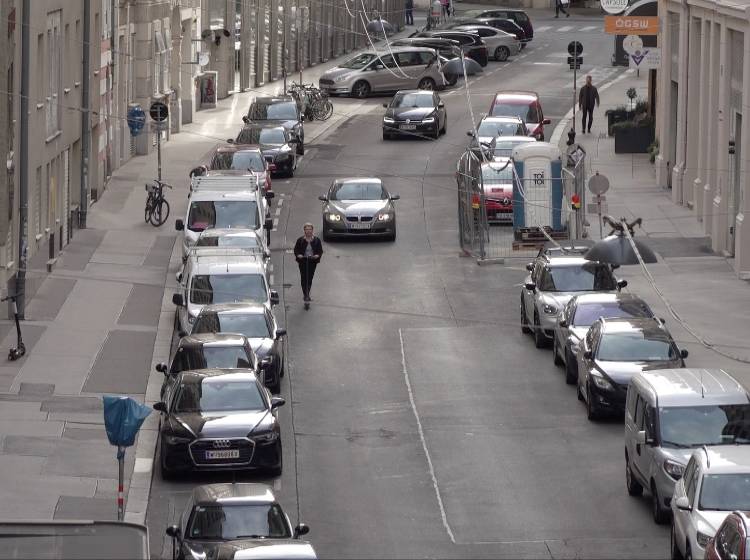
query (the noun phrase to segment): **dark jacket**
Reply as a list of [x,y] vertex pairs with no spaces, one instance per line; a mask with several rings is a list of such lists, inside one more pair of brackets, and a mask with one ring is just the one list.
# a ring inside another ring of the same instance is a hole
[[[295,244],[294,251],[295,259],[299,255],[304,255],[308,244],[308,242],[303,235],[297,239]],[[322,244],[319,238],[314,235],[310,243],[312,247],[313,255],[317,255],[318,257],[322,257],[323,251]]]
[[579,95],[579,105],[581,109],[593,109],[597,105],[599,105],[599,96],[598,91],[596,87],[592,85],[584,85],[581,89]]
[[413,9],[414,5],[413,4],[413,0],[405,0],[405,9],[409,10]]

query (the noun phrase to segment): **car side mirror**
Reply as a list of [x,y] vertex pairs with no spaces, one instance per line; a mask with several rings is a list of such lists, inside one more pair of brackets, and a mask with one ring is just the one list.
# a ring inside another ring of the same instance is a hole
[[525,282],[525,289],[529,291],[533,292],[536,290],[536,286],[535,283],[531,282],[527,282],[526,284]]
[[270,366],[272,362],[270,357],[266,357],[261,360],[259,365],[263,368]]
[[181,533],[180,528],[176,525],[172,525],[167,527],[166,531],[166,535],[174,539],[179,538],[179,537]]
[[183,330],[179,330],[178,332],[178,336],[181,338],[187,336],[187,332]]
[[267,200],[270,200],[275,198],[275,193],[276,192],[268,190],[270,191],[266,191],[265,195],[264,195]]
[[279,338],[286,335],[287,334],[287,330],[284,328],[277,328],[275,333],[275,337],[278,338]]
[[399,200],[400,200],[400,195],[391,195],[390,199],[394,201]]
[[283,397],[279,396],[273,396],[270,401],[271,407],[271,409],[275,409],[280,407],[284,405],[286,401]]
[[621,265],[619,264],[611,264],[611,270],[615,270],[620,268]]
[[593,355],[591,350],[586,350],[585,352],[584,350],[583,356],[584,358],[589,360],[593,358]]
[[183,231],[184,229],[184,223],[182,219],[177,219],[175,222],[175,230],[179,231]]
[[445,106],[444,102],[442,101],[441,100],[438,104],[438,108],[444,108]]
[[635,443],[640,445],[644,445],[646,442],[646,432],[643,430],[641,430],[635,433]]
[[230,144],[234,144],[235,140],[233,138],[229,138],[225,141]]
[[617,286],[618,290],[620,290],[628,286],[628,281],[623,279],[624,280],[618,280],[617,282]]
[[166,375],[168,371],[168,369],[167,364],[162,362],[163,363],[159,363],[155,366],[155,370],[158,372],[164,373]]
[[466,132],[467,136],[472,137],[473,137],[475,136],[475,132],[470,130]]
[[551,123],[551,119],[547,118],[544,118],[542,122],[543,125],[550,125]]
[[374,66],[374,70],[378,71],[384,68],[385,67],[381,64],[377,64]]
[[688,357],[688,350],[684,349],[681,349],[680,352],[680,357],[684,359]]
[[160,401],[153,404],[152,408],[157,411],[165,413],[167,412],[167,408],[165,403]]
[[275,290],[270,290],[270,295],[269,300],[270,298],[271,305],[275,305],[279,304],[280,300],[278,292]]
[[300,523],[295,527],[294,534],[295,538],[300,538],[298,537],[303,536],[309,533],[309,526],[308,526],[304,523]]
[[569,325],[569,324],[566,320],[562,319],[560,320],[559,321],[559,326],[563,328],[567,328]]
[[675,504],[676,508],[683,511],[691,511],[692,509],[686,496],[681,496],[676,499]]
[[386,103],[384,103],[382,104],[383,108],[388,108],[388,104]]
[[527,263],[526,268],[526,269],[528,272],[532,272],[534,267],[534,264],[532,263]]
[[248,123],[249,121],[249,117],[246,115],[244,115],[242,116],[242,120],[244,123]]
[[322,195],[318,197],[318,200],[325,202],[329,201],[328,200],[327,196]]
[[184,306],[184,299],[182,294],[180,293],[174,293],[172,299],[173,304],[180,307]]

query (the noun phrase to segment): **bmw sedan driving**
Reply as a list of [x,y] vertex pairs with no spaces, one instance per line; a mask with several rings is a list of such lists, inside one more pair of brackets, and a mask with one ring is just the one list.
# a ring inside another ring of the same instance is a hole
[[353,177],[334,180],[327,194],[318,198],[324,203],[322,208],[323,220],[323,239],[329,240],[335,237],[352,237],[366,235],[381,236],[391,241],[396,240],[396,218],[394,201],[399,199],[399,195],[391,195],[384,186],[380,178],[369,177]]
[[383,139],[386,140],[399,135],[404,135],[414,138],[429,136],[436,139],[446,132],[447,122],[447,115],[444,104],[437,93],[427,90],[406,90],[397,92],[389,104],[382,104],[386,111],[383,120]]

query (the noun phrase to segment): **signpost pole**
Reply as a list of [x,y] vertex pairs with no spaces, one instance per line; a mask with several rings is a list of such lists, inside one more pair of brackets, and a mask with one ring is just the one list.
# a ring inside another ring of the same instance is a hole
[[598,215],[599,225],[600,239],[603,239],[603,233],[602,210],[602,199],[601,195],[596,195],[597,203]]
[[162,163],[161,140],[161,127],[159,124],[157,127],[157,177],[159,182],[161,183],[162,177]]
[[572,129],[575,134],[576,128],[576,106],[577,98],[576,100],[577,92],[577,65],[574,60],[573,69],[573,122]]
[[120,521],[124,521],[124,468],[125,446],[118,446],[117,458],[118,460],[118,488],[117,497],[118,519]]

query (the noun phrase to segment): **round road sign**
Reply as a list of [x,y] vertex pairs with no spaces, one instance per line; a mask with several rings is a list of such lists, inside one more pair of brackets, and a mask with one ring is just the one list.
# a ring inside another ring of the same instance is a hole
[[601,8],[606,12],[614,15],[619,14],[627,8],[629,4],[629,0],[600,0]]
[[157,122],[162,122],[167,119],[169,113],[168,106],[164,103],[158,101],[152,103],[149,110],[149,113],[152,119]]
[[577,41],[571,41],[568,45],[567,49],[570,56],[580,56],[583,50],[583,47],[581,43]]
[[590,178],[588,184],[588,188],[590,192],[596,195],[601,195],[605,193],[609,190],[610,186],[609,180],[603,175],[601,175],[597,172],[595,175]]
[[643,41],[640,36],[636,35],[627,35],[623,40],[623,48],[627,54],[633,54],[637,51],[643,51]]

